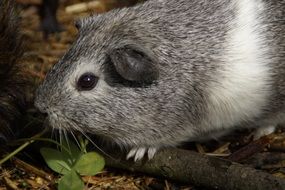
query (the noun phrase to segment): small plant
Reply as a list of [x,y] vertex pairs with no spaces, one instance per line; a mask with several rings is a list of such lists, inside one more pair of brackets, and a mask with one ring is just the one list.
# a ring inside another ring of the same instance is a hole
[[82,174],[83,175],[91,176],[96,174],[101,171],[104,167],[105,163],[104,158],[95,152],[87,152],[86,147],[87,143],[82,143],[83,142],[81,139],[80,148],[72,142],[64,141],[61,143],[60,150],[51,148],[41,148],[40,152],[48,166],[54,171],[58,173],[63,175],[58,183],[58,190],[79,190],[84,188],[84,183],[81,178]]

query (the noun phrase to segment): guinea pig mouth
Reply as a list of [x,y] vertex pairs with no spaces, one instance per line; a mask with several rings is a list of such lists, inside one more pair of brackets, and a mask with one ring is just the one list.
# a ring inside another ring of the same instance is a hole
[[67,123],[65,117],[63,117],[60,115],[56,113],[52,112],[53,113],[46,113],[47,116],[44,122],[44,127],[47,128],[66,129],[69,129],[70,128]]

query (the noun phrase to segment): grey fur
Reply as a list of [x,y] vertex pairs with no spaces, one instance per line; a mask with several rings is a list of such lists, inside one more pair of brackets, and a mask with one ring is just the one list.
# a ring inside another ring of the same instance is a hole
[[[166,146],[174,146],[186,140],[197,140],[215,136],[219,133],[229,131],[237,126],[250,126],[257,121],[260,127],[277,124],[284,121],[285,101],[285,43],[284,39],[285,29],[285,0],[279,0],[170,0],[166,1],[150,0],[135,7],[121,9],[83,19],[78,23],[79,29],[78,37],[66,55],[51,69],[42,85],[38,88],[35,104],[42,112],[48,113],[50,123],[55,127],[76,130],[98,134],[124,147],[131,148],[136,151],[130,152],[130,157],[135,156],[139,159],[148,151],[149,155],[154,155],[154,149]],[[112,62],[112,53],[119,49],[132,46],[150,60],[157,70],[151,79],[151,83],[135,83],[127,80]],[[97,85],[92,91],[78,91],[76,87],[76,81],[80,75],[86,72],[93,72],[100,78]],[[239,65],[244,63],[245,73],[243,78],[243,67]],[[253,68],[252,77],[248,68]],[[242,12],[247,6],[249,11]],[[240,15],[246,17],[241,19]]]

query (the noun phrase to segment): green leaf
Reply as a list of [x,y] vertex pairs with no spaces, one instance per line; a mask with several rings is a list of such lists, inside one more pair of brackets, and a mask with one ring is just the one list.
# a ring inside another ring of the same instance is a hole
[[84,189],[84,183],[79,175],[76,171],[72,169],[61,178],[58,185],[58,190],[80,190]]
[[40,150],[41,154],[49,167],[54,171],[61,174],[67,174],[71,170],[72,166],[69,162],[70,157],[67,155],[57,150],[50,148],[41,148]]
[[80,150],[78,146],[71,141],[64,139],[63,141],[62,139],[61,146],[65,148],[62,148],[61,150],[63,153],[69,155],[70,158],[69,163],[72,165],[74,165],[77,159],[83,154],[81,150]]
[[83,154],[79,159],[74,166],[74,168],[79,174],[84,175],[94,175],[101,171],[104,167],[105,163],[104,159],[102,156],[95,152],[88,152],[90,153]]

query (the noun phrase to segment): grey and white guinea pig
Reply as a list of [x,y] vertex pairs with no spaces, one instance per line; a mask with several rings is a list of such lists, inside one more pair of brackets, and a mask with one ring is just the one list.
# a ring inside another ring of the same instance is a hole
[[216,137],[240,126],[249,126],[256,125],[261,129],[274,126],[285,120],[285,0],[159,0],[150,0],[134,7],[114,10],[104,14],[88,17],[76,23],[79,33],[77,38],[68,52],[50,71],[37,91],[35,105],[42,112],[47,113],[50,126],[64,130],[75,130],[85,133],[94,133],[123,147],[127,147],[129,151],[128,157],[141,159],[146,153],[150,159],[160,147],[175,146],[187,140],[198,140]]

